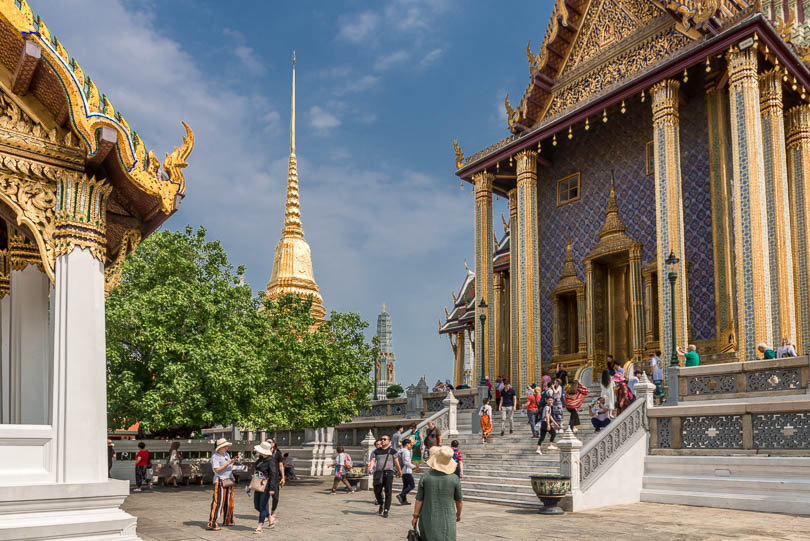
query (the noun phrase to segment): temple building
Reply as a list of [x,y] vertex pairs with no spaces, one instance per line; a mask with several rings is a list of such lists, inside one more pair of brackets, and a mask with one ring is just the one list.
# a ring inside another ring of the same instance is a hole
[[475,309],[474,305],[475,295],[475,274],[467,267],[465,261],[466,276],[458,292],[453,292],[453,310],[448,312],[445,307],[445,323],[439,322],[439,333],[449,337],[453,353],[452,381],[454,386],[465,384],[472,385],[472,364]]
[[122,263],[138,244],[177,211],[186,192],[183,171],[194,145],[193,134],[187,125],[182,144],[160,161],[76,61],[24,0],[0,1],[0,253],[0,457],[0,539],[136,539],[136,519],[119,508],[130,491],[128,482],[108,479],[107,448],[105,297],[119,284]]
[[379,342],[380,354],[376,361],[375,370],[375,377],[376,393],[379,398],[385,398],[388,387],[395,383],[395,356],[393,348],[391,316],[386,310],[386,306],[383,303],[382,312],[378,315],[377,322],[377,330],[376,335]]
[[312,298],[311,315],[319,322],[324,320],[326,313],[319,290],[314,278],[310,247],[305,239],[301,221],[297,167],[295,148],[295,54],[293,53],[291,111],[290,136],[290,150],[284,225],[281,238],[276,247],[271,277],[267,287],[267,295],[271,298],[277,298],[289,294]]
[[[529,84],[516,106],[505,100],[509,136],[468,157],[454,140],[457,175],[475,187],[475,275],[466,279],[439,331],[452,337],[457,385],[461,381],[459,340],[474,343],[472,380],[506,374],[520,391],[560,362],[579,378],[599,377],[609,353],[622,362],[639,361],[658,348],[668,360],[676,347],[694,343],[709,362],[754,359],[757,344],[791,340],[802,354],[810,349],[810,242],[806,224],[810,214],[810,191],[804,184],[810,176],[810,47],[810,3],[736,0],[639,1],[635,0],[561,0],[556,2],[538,54],[527,45]],[[493,231],[492,194],[509,198],[509,218],[500,241]]]

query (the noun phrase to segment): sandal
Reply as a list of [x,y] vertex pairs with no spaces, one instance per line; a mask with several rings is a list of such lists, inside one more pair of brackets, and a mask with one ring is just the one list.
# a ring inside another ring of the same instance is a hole
[[219,526],[215,525],[213,527],[209,525],[207,529],[213,531],[218,531],[222,529]]
[[256,534],[261,534],[263,530],[262,529],[261,527],[257,527],[254,531],[253,533]]

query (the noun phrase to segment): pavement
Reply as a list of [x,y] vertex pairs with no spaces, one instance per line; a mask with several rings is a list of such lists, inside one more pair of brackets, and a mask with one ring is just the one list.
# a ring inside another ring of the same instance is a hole
[[[282,489],[275,528],[254,536],[258,515],[253,508],[253,500],[239,486],[235,491],[234,526],[208,532],[206,525],[212,490],[210,485],[173,488],[158,488],[130,495],[122,508],[138,518],[137,535],[145,541],[217,540],[256,539],[370,541],[405,539],[409,530],[413,506],[401,506],[395,500],[388,519],[378,516],[371,492],[330,495],[331,480],[306,479],[293,482]],[[723,540],[810,540],[810,517],[647,503],[617,506],[561,516],[541,516],[535,511],[467,501],[463,509],[462,520],[458,525],[458,540],[529,540],[566,538],[572,540],[611,539],[657,541],[680,540],[686,541]]]

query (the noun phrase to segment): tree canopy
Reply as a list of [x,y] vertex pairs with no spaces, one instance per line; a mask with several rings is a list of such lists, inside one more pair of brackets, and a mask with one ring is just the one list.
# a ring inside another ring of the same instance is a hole
[[401,385],[397,384],[393,384],[388,386],[386,390],[386,398],[391,399],[400,397],[404,390]]
[[317,327],[310,313],[311,301],[290,295],[276,300],[255,294],[238,278],[245,270],[240,266],[235,272],[219,242],[206,240],[206,229],[187,227],[184,232],[161,231],[149,236],[123,264],[120,283],[106,302],[108,390],[108,416],[111,427],[122,427],[138,421],[146,432],[165,435],[185,435],[216,424],[268,429],[330,426],[348,419],[366,404],[372,385],[369,373],[378,348],[364,339],[363,330],[369,325],[356,314],[332,312],[330,319]]

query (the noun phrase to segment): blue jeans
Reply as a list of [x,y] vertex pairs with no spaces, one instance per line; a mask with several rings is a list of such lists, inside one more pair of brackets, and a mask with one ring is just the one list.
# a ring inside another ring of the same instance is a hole
[[270,513],[268,509],[269,501],[271,497],[269,483],[264,492],[258,492],[254,491],[254,509],[259,512],[259,518],[258,520],[259,524],[263,524],[266,520]]
[[531,411],[532,410],[527,410],[528,421],[531,428],[532,433],[532,437],[537,437],[537,431],[535,427],[538,420],[539,410]]
[[591,420],[591,421],[596,431],[600,431],[603,428],[609,425],[611,421],[609,418],[607,418],[601,421],[599,420],[595,417],[594,416]]

